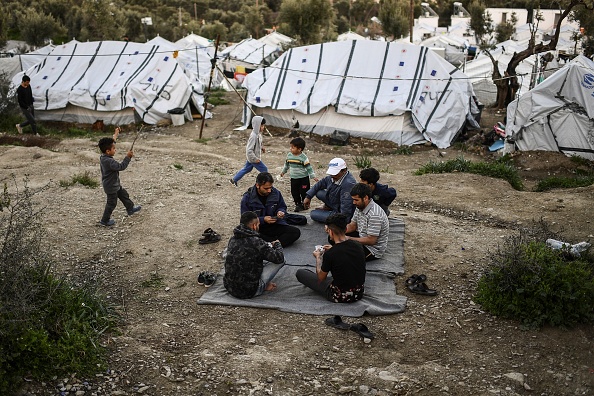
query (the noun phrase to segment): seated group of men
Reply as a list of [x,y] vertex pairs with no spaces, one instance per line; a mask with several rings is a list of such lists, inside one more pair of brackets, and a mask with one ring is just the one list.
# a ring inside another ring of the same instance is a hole
[[[296,274],[298,281],[334,302],[353,302],[363,298],[366,269],[365,262],[382,257],[387,247],[389,230],[388,206],[396,198],[396,189],[377,183],[380,173],[372,168],[362,170],[360,174],[361,182],[357,184],[343,159],[335,158],[330,162],[326,177],[315,184],[306,194],[303,204],[306,209],[310,207],[311,199],[315,196],[323,202],[324,206],[310,212],[311,219],[325,224],[325,230],[328,235],[328,244],[313,252],[316,262],[316,270],[299,269]],[[224,287],[233,296],[239,298],[252,298],[277,288],[272,280],[285,263],[283,249],[295,242],[301,235],[300,229],[287,223],[287,207],[280,191],[273,187],[274,179],[269,172],[261,172],[256,178],[256,183],[245,192],[241,201],[241,222],[234,230],[228,245],[225,263]]]

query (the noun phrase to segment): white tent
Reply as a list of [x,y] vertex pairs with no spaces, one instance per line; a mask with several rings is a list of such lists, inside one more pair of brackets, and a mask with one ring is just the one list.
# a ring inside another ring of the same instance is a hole
[[465,51],[465,40],[461,37],[454,36],[450,37],[446,35],[440,35],[438,36],[434,36],[422,41],[419,45],[431,48],[443,48],[445,52],[444,58],[454,65],[461,65],[464,61],[467,55]]
[[257,70],[247,76],[244,85],[247,89],[247,102],[257,108],[256,112],[264,114],[268,123],[275,126],[291,127],[295,115],[302,131],[325,135],[337,130],[346,131],[352,135],[410,145],[428,140],[440,147],[448,147],[465,122],[471,110],[472,87],[462,73],[445,60],[424,47],[390,42],[381,42],[370,40],[343,41],[293,48],[286,52],[268,68]]
[[33,51],[22,54],[15,54],[9,57],[0,58],[0,73],[5,74],[10,79],[19,72],[26,70],[39,63],[42,62],[53,49],[54,45],[50,44]]
[[[171,52],[161,50],[159,46],[128,42],[103,41],[101,42],[73,43],[57,46],[42,63],[25,71],[31,78],[31,85],[35,101],[36,118],[43,120],[89,123],[102,120],[107,124],[127,124],[135,121],[135,112],[139,120],[155,125],[160,119],[171,118],[167,111],[176,108],[187,108],[192,94],[192,85]],[[13,78],[14,87],[20,83],[21,73]]]
[[367,39],[363,36],[356,33],[356,32],[349,31],[339,35],[336,40],[336,41],[340,41],[359,40],[363,40]]
[[204,37],[192,33],[174,43],[181,48],[192,47],[196,46],[201,47],[213,47],[214,45],[212,41]]
[[506,132],[507,136],[514,140],[519,150],[536,150],[559,151],[569,155],[578,155],[594,161],[594,62],[581,55],[555,73],[538,86],[508,105]]
[[258,41],[277,48],[277,50],[281,51],[290,46],[294,41],[292,38],[282,34],[276,31],[272,31],[272,32],[258,39]]

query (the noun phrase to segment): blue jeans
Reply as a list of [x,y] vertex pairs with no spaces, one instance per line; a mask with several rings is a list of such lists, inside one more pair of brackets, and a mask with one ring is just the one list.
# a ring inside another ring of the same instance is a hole
[[310,218],[317,222],[325,223],[327,217],[336,212],[332,207],[327,200],[327,190],[319,190],[316,194],[316,198],[322,201],[326,206],[331,208],[331,210],[315,209],[310,212]]
[[275,264],[270,262],[265,262],[262,274],[259,281],[259,285],[258,289],[255,294],[254,297],[261,295],[265,290],[266,286],[276,275],[284,265],[284,263],[279,264]]
[[253,168],[255,168],[260,172],[265,172],[269,171],[265,164],[261,161],[258,163],[252,163],[248,161],[247,160],[243,168],[237,172],[233,178],[232,178],[234,182],[238,182],[244,175],[252,171]]

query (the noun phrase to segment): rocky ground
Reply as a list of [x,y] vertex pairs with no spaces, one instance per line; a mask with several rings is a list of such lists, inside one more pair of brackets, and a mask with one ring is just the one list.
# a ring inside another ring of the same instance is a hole
[[[223,266],[219,255],[238,220],[240,195],[254,182],[255,172],[245,177],[236,189],[227,180],[243,163],[247,132],[232,131],[239,124],[240,100],[228,93],[231,104],[216,107],[199,140],[200,121],[177,127],[153,127],[146,129],[135,144],[136,157],[120,179],[142,211],[129,218],[120,204],[114,213],[115,228],[97,227],[104,203],[103,190],[79,186],[61,187],[59,182],[86,171],[100,179],[96,139],[57,140],[51,148],[0,145],[0,166],[2,178],[14,173],[19,181],[28,174],[30,187],[50,186],[36,198],[46,209],[46,222],[59,270],[76,279],[99,279],[122,318],[121,332],[103,339],[109,351],[109,370],[84,378],[76,374],[44,383],[30,382],[16,394],[44,395],[339,395],[594,395],[594,327],[587,324],[570,329],[548,328],[527,331],[517,323],[491,316],[471,301],[476,285],[490,255],[504,239],[541,218],[557,230],[564,228],[568,241],[577,242],[594,238],[592,207],[594,186],[540,193],[530,191],[536,180],[547,174],[570,174],[578,165],[557,153],[518,153],[514,158],[528,189],[516,192],[506,181],[464,173],[413,176],[413,172],[428,162],[451,159],[460,155],[473,160],[486,160],[482,149],[414,147],[411,155],[397,155],[392,144],[354,139],[345,147],[328,146],[320,137],[306,136],[308,154],[318,175],[324,174],[327,162],[336,155],[344,158],[356,175],[355,156],[367,155],[382,174],[382,181],[398,188],[398,197],[392,207],[392,215],[405,220],[405,275],[395,278],[397,292],[408,297],[407,310],[398,315],[342,319],[366,324],[376,337],[368,345],[352,331],[340,331],[324,324],[325,317],[282,313],[278,311],[196,304],[205,289],[195,282],[199,270],[217,271]],[[273,137],[265,136],[267,151],[263,158],[273,174],[279,174],[288,148],[287,131],[271,129]],[[428,286],[441,292],[435,298],[411,294],[403,285],[408,275],[426,273]],[[198,245],[202,232],[210,226],[224,237],[218,244]],[[130,132],[121,135],[116,158],[121,159],[135,136]],[[487,130],[501,115],[485,113],[482,122]],[[289,198],[289,182],[284,180],[274,184]]]

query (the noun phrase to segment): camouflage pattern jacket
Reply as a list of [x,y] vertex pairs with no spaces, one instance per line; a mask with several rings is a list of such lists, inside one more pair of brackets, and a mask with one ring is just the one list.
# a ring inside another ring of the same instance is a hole
[[244,299],[253,297],[257,291],[262,273],[263,269],[263,261],[265,260],[278,264],[283,263],[284,259],[283,248],[279,242],[272,244],[263,240],[258,233],[241,224],[233,230],[234,235],[229,241],[227,249],[227,255],[225,261],[225,274],[223,280],[224,287],[233,297]]

